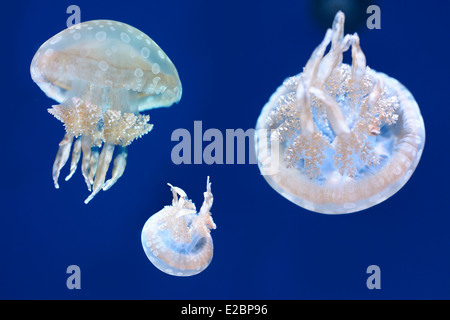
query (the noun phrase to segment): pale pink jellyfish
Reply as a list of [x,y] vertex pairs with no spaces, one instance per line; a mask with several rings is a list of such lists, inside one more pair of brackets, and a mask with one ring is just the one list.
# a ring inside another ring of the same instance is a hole
[[[264,107],[258,119],[255,140],[258,163],[262,173],[271,186],[285,197],[300,206],[309,210],[329,214],[349,213],[365,209],[384,201],[398,191],[410,178],[420,159],[424,147],[425,137],[424,123],[418,105],[409,91],[396,80],[367,67],[365,57],[361,49],[358,34],[344,35],[344,13],[338,12],[333,23],[333,28],[328,30],[322,42],[315,50],[301,73],[285,80]],[[343,54],[351,47],[352,65],[342,64]],[[325,55],[328,44],[332,45]]]
[[194,203],[188,199],[186,194],[182,189],[170,185],[173,196],[172,205],[166,206],[158,212],[151,216],[144,225],[141,235],[141,240],[143,248],[148,258],[155,267],[168,274],[176,276],[191,276],[200,273],[209,266],[213,256],[213,242],[210,233],[211,229],[216,229],[216,225],[213,220],[210,211],[213,201],[213,196],[211,190],[211,184],[208,176],[207,183],[207,189],[204,193],[204,201],[198,213]]
[[[84,203],[88,203],[101,189],[108,190],[122,175],[126,166],[127,152],[126,147],[134,140],[151,131],[153,125],[148,123],[150,117],[139,112],[161,107],[168,107],[180,100],[182,92],[181,84],[176,68],[168,57],[152,39],[142,32],[124,23],[106,20],[96,20],[82,23],[71,27],[57,34],[45,42],[36,53],[31,64],[31,76],[38,86],[51,98],[60,103],[47,110],[65,125],[66,134],[61,142],[53,167],[53,178],[55,187],[59,189],[58,180],[60,171],[67,161],[73,144],[70,172],[66,179],[70,179],[75,171],[82,152],[82,173],[91,194]],[[105,182],[105,178],[116,146],[117,151],[112,172],[112,178]],[[100,154],[99,149],[103,143],[103,148]]]

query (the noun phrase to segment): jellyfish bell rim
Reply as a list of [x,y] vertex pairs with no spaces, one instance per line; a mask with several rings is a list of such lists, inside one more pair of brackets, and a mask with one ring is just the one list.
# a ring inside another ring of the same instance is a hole
[[[334,203],[330,201],[318,202],[302,197],[295,193],[299,188],[309,189],[300,185],[303,183],[308,184],[312,188],[308,190],[312,193],[318,190],[313,187],[321,188],[306,177],[301,175],[295,168],[286,169],[281,151],[279,157],[281,174],[267,175],[263,173],[267,164],[270,163],[270,156],[267,155],[266,144],[260,145],[260,139],[268,139],[268,136],[260,137],[261,129],[268,129],[268,117],[270,112],[276,104],[277,98],[288,90],[282,83],[271,96],[263,108],[256,124],[255,145],[255,150],[258,162],[258,166],[262,174],[271,187],[288,200],[307,210],[324,214],[348,214],[362,211],[378,204],[384,201],[392,196],[404,186],[410,178],[417,167],[424,149],[425,141],[425,125],[418,105],[410,91],[402,84],[397,80],[381,72],[370,69],[368,73],[374,73],[383,80],[387,87],[394,91],[400,100],[399,112],[404,119],[405,117],[406,108],[411,113],[407,119],[408,121],[413,122],[416,130],[416,141],[411,142],[417,144],[416,149],[411,151],[411,155],[412,159],[408,168],[400,177],[393,182],[384,184],[380,191],[365,197],[357,201],[341,201]],[[400,154],[404,150],[395,150],[389,163],[389,165],[396,154]],[[356,184],[351,187],[352,192],[357,191]],[[367,178],[373,183],[375,176]],[[396,146],[401,143],[397,141]],[[294,182],[296,178],[300,181]],[[383,182],[375,181],[379,184]],[[345,184],[345,188],[350,187]]]
[[[173,88],[157,94],[136,90],[128,89],[129,92],[135,92],[138,96],[138,111],[140,112],[162,107],[169,107],[177,103],[181,100],[182,92],[182,87],[178,72],[175,66],[168,56],[159,46],[159,45],[146,34],[138,29],[126,23],[113,20],[101,19],[82,22],[67,28],[59,32],[44,42],[38,49],[33,57],[30,67],[30,71],[32,79],[49,98],[61,103],[67,98],[72,84],[62,82],[54,83],[45,76],[45,72],[39,68],[39,59],[47,54],[49,48],[53,52],[60,52],[77,46],[73,44],[73,40],[67,41],[67,45],[57,51],[52,49],[56,43],[56,45],[63,43],[64,36],[69,36],[71,31],[80,31],[86,30],[86,27],[103,23],[111,23],[117,28],[124,28],[125,31],[139,33],[140,39],[130,36],[131,41],[125,44],[121,43],[119,39],[108,39],[108,41],[114,41],[121,45],[125,45],[131,48],[139,43],[142,48],[152,46],[152,51],[156,51],[156,54],[150,54],[145,58],[141,57],[141,63],[147,63],[148,70],[152,70],[153,59],[155,55],[159,56],[164,61],[164,65],[159,66],[161,70],[150,79],[152,80],[160,75],[166,75],[174,85]],[[80,39],[77,43],[89,42],[93,40],[92,37],[87,39]],[[79,79],[91,84],[90,79]],[[102,60],[108,61],[108,57],[104,55]],[[109,86],[95,84],[100,87],[107,87]],[[106,28],[102,28],[107,32]],[[83,46],[89,46],[85,44]]]

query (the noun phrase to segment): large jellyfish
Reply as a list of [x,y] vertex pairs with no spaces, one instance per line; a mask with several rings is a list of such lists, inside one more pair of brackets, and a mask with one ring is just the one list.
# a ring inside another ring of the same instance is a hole
[[[127,152],[126,147],[134,140],[151,131],[153,125],[148,123],[150,117],[139,112],[161,107],[168,107],[180,100],[182,92],[181,84],[176,68],[168,57],[152,39],[142,32],[124,23],[106,20],[97,20],[83,23],[69,27],[48,40],[39,48],[32,61],[30,70],[32,78],[45,94],[60,103],[47,110],[64,124],[66,133],[59,146],[52,173],[55,187],[59,188],[58,179],[62,168],[68,160],[73,145],[70,172],[66,179],[70,179],[75,172],[82,152],[82,163],[81,170],[88,188],[92,192],[84,203],[88,203],[101,189],[108,190],[122,175],[126,166]],[[111,179],[105,182],[106,175],[115,150],[117,148]]]
[[[344,13],[338,12],[335,17],[332,29],[328,30],[322,42],[314,51],[301,73],[285,80],[264,107],[257,121],[255,143],[260,170],[270,185],[283,196],[300,206],[312,211],[330,214],[350,213],[365,209],[384,201],[398,191],[410,178],[420,159],[424,147],[425,137],[424,123],[418,106],[411,93],[396,80],[366,66],[366,60],[360,46],[358,34],[344,35]],[[351,47],[352,65],[342,63],[343,55]],[[329,51],[325,54],[327,47],[331,43]]]
[[210,233],[210,229],[216,229],[216,226],[212,219],[210,211],[213,201],[213,196],[211,190],[211,184],[208,176],[207,183],[207,189],[204,193],[204,201],[198,213],[194,203],[188,199],[186,194],[182,189],[170,185],[173,195],[172,206],[166,206],[148,219],[143,228],[141,238],[143,248],[149,260],[159,269],[168,274],[176,276],[191,276],[200,273],[209,266],[213,256],[213,242]]

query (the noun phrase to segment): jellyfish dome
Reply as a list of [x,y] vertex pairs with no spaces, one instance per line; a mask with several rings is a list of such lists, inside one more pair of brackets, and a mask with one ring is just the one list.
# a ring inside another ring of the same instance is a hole
[[[259,167],[266,180],[279,193],[299,206],[312,211],[329,214],[340,214],[360,211],[382,202],[402,188],[411,176],[419,162],[425,144],[425,133],[424,124],[418,105],[410,92],[396,80],[367,66],[365,56],[361,49],[358,34],[344,35],[344,13],[338,12],[335,17],[332,29],[328,30],[322,42],[314,51],[300,74],[287,78],[271,97],[262,110],[256,125],[255,144]],[[342,63],[343,54],[351,47],[352,65]],[[329,44],[331,49],[325,53]]]
[[[91,194],[84,203],[88,203],[101,189],[108,190],[122,175],[126,165],[127,147],[131,142],[152,130],[153,125],[148,123],[150,117],[139,112],[161,107],[168,107],[181,100],[182,88],[176,68],[168,57],[155,42],[142,32],[124,23],[106,20],[97,20],[74,25],[57,34],[45,42],[36,53],[32,61],[30,70],[33,81],[43,90],[46,95],[60,103],[47,110],[65,125],[66,134],[59,145],[59,149],[53,167],[53,178],[55,187],[59,188],[58,180],[60,171],[67,161],[73,144],[70,172],[66,179],[70,179],[74,173],[82,153],[82,173]],[[105,178],[116,147],[117,150],[111,179],[105,182]]]
[[213,257],[213,242],[210,233],[210,229],[216,229],[216,226],[212,219],[210,211],[213,201],[213,196],[211,192],[211,184],[208,176],[207,183],[207,189],[204,193],[204,201],[198,213],[194,203],[188,199],[186,194],[182,189],[170,185],[173,195],[172,205],[166,206],[148,219],[143,228],[141,236],[141,240],[143,248],[148,258],[155,267],[168,274],[176,276],[190,276],[198,274],[208,267]]

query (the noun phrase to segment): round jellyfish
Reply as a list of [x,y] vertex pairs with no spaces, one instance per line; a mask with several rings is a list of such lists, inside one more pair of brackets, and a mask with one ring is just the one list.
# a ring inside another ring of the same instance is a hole
[[[108,190],[122,175],[126,166],[127,154],[127,147],[134,140],[151,131],[154,125],[148,123],[150,117],[139,112],[161,107],[168,107],[181,100],[182,88],[176,68],[168,57],[157,44],[144,33],[133,27],[121,22],[106,20],[95,20],[81,23],[70,27],[57,34],[45,42],[36,53],[32,61],[30,70],[33,81],[43,90],[46,95],[60,103],[47,110],[64,124],[66,133],[59,146],[52,172],[55,187],[59,188],[58,180],[61,170],[68,160],[73,145],[70,172],[65,181],[73,176],[82,153],[81,170],[88,188],[92,192],[84,203],[88,203],[101,189]],[[104,181],[115,150],[117,148],[111,179]]]
[[198,274],[208,267],[213,257],[213,242],[210,233],[210,229],[216,229],[216,226],[212,219],[210,211],[213,201],[213,196],[211,192],[211,184],[208,176],[207,183],[207,189],[204,193],[204,201],[198,214],[194,203],[188,199],[186,193],[181,189],[168,184],[173,194],[172,205],[166,206],[147,220],[143,228],[141,236],[141,240],[143,248],[148,258],[156,268],[168,274],[176,276],[190,276]]
[[[366,66],[366,58],[360,47],[360,40],[357,34],[344,35],[344,13],[338,12],[335,17],[332,28],[327,31],[322,42],[314,51],[300,74],[287,78],[271,97],[262,110],[256,124],[255,145],[259,168],[267,181],[274,189],[286,198],[305,209],[326,214],[343,214],[363,210],[384,201],[405,185],[417,166],[424,148],[425,134],[424,124],[418,105],[410,92],[396,80]],[[342,63],[343,54],[351,47],[352,65]],[[325,54],[329,44],[330,50]]]

